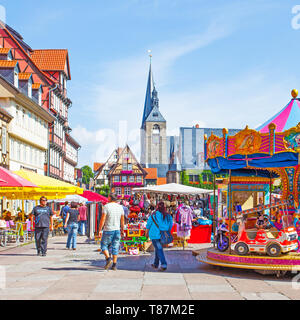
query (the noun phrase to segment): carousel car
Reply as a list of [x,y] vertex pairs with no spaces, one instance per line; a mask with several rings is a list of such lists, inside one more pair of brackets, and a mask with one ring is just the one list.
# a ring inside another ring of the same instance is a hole
[[282,216],[283,223],[283,227],[280,231],[275,228],[265,229],[256,229],[258,228],[246,229],[243,225],[241,228],[239,238],[237,242],[231,245],[231,249],[235,251],[239,255],[245,255],[250,252],[254,252],[265,253],[272,257],[277,257],[282,253],[286,253],[290,251],[296,250],[298,247],[298,238],[296,230],[293,225],[292,216]]

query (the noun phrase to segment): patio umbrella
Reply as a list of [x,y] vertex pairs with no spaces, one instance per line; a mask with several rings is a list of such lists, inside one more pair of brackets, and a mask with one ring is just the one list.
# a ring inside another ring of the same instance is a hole
[[67,195],[63,198],[54,200],[54,202],[58,202],[58,203],[67,201],[70,202],[75,202],[80,203],[87,202],[88,200],[88,199],[76,194],[72,195]]
[[62,198],[69,194],[82,194],[83,189],[69,183],[46,176],[41,175],[27,170],[20,170],[15,172],[16,174],[30,181],[38,186],[38,190],[35,190],[41,195],[43,195],[57,199]]
[[0,192],[1,194],[7,192],[30,192],[35,190],[39,187],[37,185],[25,179],[6,169],[2,167],[0,167]]
[[88,201],[95,202],[102,202],[100,203],[104,204],[108,203],[108,198],[105,197],[97,193],[90,191],[87,190],[83,192],[82,196],[88,199]]

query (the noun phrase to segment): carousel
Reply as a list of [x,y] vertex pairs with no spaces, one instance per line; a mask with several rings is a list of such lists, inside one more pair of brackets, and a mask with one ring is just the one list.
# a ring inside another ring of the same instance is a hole
[[[288,105],[257,130],[249,129],[248,126],[233,136],[229,136],[227,130],[223,128],[223,137],[219,137],[213,134],[209,137],[205,137],[205,158],[214,174],[226,174],[225,178],[218,182],[216,186],[218,193],[218,201],[214,206],[214,245],[203,254],[197,255],[197,259],[208,264],[225,267],[252,269],[265,274],[274,273],[281,275],[288,271],[300,271],[300,231],[298,218],[300,197],[300,103],[297,97],[297,91],[293,90],[291,100]],[[294,126],[287,129],[286,125],[294,122]]]

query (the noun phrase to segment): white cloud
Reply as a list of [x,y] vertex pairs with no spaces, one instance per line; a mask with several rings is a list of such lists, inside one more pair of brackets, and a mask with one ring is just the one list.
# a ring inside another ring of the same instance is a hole
[[[121,136],[121,144],[127,142],[139,160],[140,147],[139,132],[143,110],[149,62],[145,57],[148,49],[152,49],[154,79],[159,95],[161,112],[167,121],[167,134],[179,135],[179,126],[191,126],[198,123],[200,127],[217,127],[238,128],[248,125],[253,128],[257,127],[258,123],[270,117],[287,103],[289,89],[295,85],[290,85],[293,79],[277,82],[264,69],[259,69],[230,78],[226,81],[217,79],[212,82],[198,84],[193,82],[188,89],[181,89],[172,90],[167,86],[172,80],[172,68],[178,59],[228,36],[232,34],[238,22],[249,13],[246,7],[241,7],[240,12],[228,10],[222,15],[220,10],[214,16],[214,20],[203,32],[174,40],[147,46],[143,52],[131,57],[99,64],[95,67],[98,81],[88,92],[87,103],[87,112],[93,113],[93,121],[98,122],[99,130],[88,129],[78,126],[73,131],[74,137],[82,144],[83,148],[79,155],[80,164],[105,161],[120,140],[117,128],[119,121],[127,121],[127,137]],[[257,6],[253,6],[251,13],[253,14]],[[269,1],[264,2],[269,5]]]
[[[144,54],[135,57],[111,62],[101,66],[99,79],[103,79],[99,83],[92,87],[90,94],[88,110],[92,111],[101,128],[111,128],[116,126],[119,121],[128,121],[128,143],[139,160],[139,151],[140,147],[139,136],[139,131],[144,104],[147,75],[149,63]],[[157,44],[151,47],[155,62],[155,67],[154,78],[158,88],[169,82],[169,77],[170,69],[177,59],[191,52],[206,46],[226,36],[230,33],[224,26],[218,26],[213,23],[201,34],[186,37],[176,41]],[[117,144],[117,134],[110,132],[111,137],[107,133],[109,129],[101,129],[94,131],[89,131],[81,125],[73,129],[73,135],[84,147],[86,154],[80,153],[79,161],[83,164],[87,162],[90,164],[94,161],[103,161],[107,154],[110,154]],[[164,106],[162,112],[164,115],[169,106]],[[172,121],[168,121],[172,127]],[[176,130],[174,126],[173,132]]]

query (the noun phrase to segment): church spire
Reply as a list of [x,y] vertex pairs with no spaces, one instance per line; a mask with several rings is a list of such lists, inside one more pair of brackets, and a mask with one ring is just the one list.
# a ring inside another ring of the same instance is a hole
[[[154,85],[153,84],[153,80],[151,64],[152,56],[153,55],[149,54],[150,60],[149,72],[148,77],[146,93],[145,100],[143,116],[142,121],[142,128],[143,126],[145,121],[152,109],[152,93]],[[149,51],[151,52],[150,49]]]

